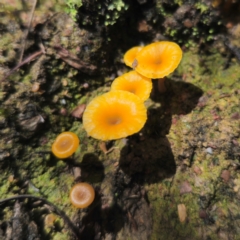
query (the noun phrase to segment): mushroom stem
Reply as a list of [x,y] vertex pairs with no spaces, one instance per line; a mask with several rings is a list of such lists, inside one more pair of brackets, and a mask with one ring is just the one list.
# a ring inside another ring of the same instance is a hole
[[159,78],[158,81],[158,90],[161,94],[162,93],[166,92],[165,82],[164,84],[165,80],[165,78]]

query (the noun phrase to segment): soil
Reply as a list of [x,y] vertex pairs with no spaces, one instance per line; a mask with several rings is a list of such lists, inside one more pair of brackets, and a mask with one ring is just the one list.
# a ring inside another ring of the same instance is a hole
[[[127,1],[117,0],[105,1],[96,5],[95,1],[83,0],[81,6],[74,11],[62,1],[2,1],[0,11],[0,161],[0,239],[40,239],[127,240],[212,240],[216,239],[231,240],[240,239],[240,109],[240,67],[240,20],[239,15],[240,5],[238,1],[160,1]],[[183,58],[178,68],[165,79],[165,93],[158,92],[157,80],[153,80],[153,89],[146,103],[148,120],[140,132],[122,139],[104,142],[89,137],[82,125],[82,115],[88,103],[95,97],[109,91],[113,79],[130,70],[123,62],[123,54],[133,46],[146,45],[152,42],[163,40],[175,41],[183,49]],[[80,140],[80,146],[73,156],[65,160],[57,159],[51,152],[51,146],[57,135],[65,131],[71,131],[77,134]],[[85,209],[77,209],[69,202],[69,193],[72,186],[79,181],[89,182],[94,187],[96,196],[92,205]]]

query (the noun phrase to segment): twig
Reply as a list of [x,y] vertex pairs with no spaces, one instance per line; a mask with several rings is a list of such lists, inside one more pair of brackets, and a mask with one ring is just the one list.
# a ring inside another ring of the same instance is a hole
[[22,47],[19,60],[19,65],[22,61],[24,52],[26,44],[26,40],[29,33],[30,28],[32,23],[33,17],[37,2],[37,0],[34,0],[30,15],[30,19],[28,25],[23,41]]
[[39,51],[34,53],[28,57],[26,58],[20,63],[8,72],[5,77],[2,77],[4,78],[0,80],[3,81],[6,79],[14,72],[22,66],[26,64],[27,63],[28,63],[33,60],[40,55],[44,53],[43,52],[42,50]]
[[41,50],[45,55],[46,53],[46,51],[41,39],[40,40],[38,45]]
[[80,239],[80,233],[78,229],[72,222],[66,214],[52,203],[45,199],[44,198],[32,195],[24,194],[26,195],[19,195],[15,196],[0,200],[0,204],[2,204],[9,201],[14,200],[28,198],[30,198],[43,201],[44,202],[48,205],[52,207],[55,213],[62,217],[65,222],[75,235],[78,238],[76,239]]
[[56,46],[53,48],[57,51],[56,53],[59,57],[69,65],[83,72],[87,73],[90,71],[88,70],[94,71],[98,68],[97,67],[91,64],[87,64],[79,59],[76,55],[73,54],[66,49],[60,46]]

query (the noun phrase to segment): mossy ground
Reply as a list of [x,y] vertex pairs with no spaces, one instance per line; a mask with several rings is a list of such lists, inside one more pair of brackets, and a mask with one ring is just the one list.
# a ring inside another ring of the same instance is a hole
[[[201,98],[204,104],[199,103],[190,113],[182,115],[173,115],[171,128],[167,138],[169,139],[177,166],[176,174],[171,178],[165,180],[160,183],[148,186],[149,191],[148,195],[153,208],[153,232],[152,239],[223,239],[228,236],[231,239],[239,239],[240,233],[237,225],[238,217],[239,201],[239,192],[235,187],[238,176],[237,168],[239,159],[239,118],[235,119],[234,116],[238,112],[239,100],[240,72],[238,63],[233,62],[228,69],[223,69],[225,59],[218,53],[212,53],[208,56],[200,56],[191,52],[185,53],[181,64],[178,70],[184,77],[184,81],[195,85],[202,89],[204,93]],[[184,203],[187,212],[185,221],[181,223],[179,220],[177,206]],[[227,170],[229,177],[225,180],[223,172]],[[200,66],[203,59],[205,66]]]
[[[0,146],[0,191],[1,199],[21,194],[30,194],[43,197],[64,211],[77,227],[82,228],[81,239],[92,239],[97,236],[107,239],[140,239],[144,240],[179,239],[240,239],[239,218],[240,203],[239,160],[239,107],[240,75],[239,64],[234,57],[229,58],[225,53],[221,54],[217,44],[209,43],[209,50],[201,52],[198,47],[188,49],[184,52],[182,61],[175,73],[166,80],[167,93],[160,95],[156,90],[155,83],[151,98],[146,103],[149,113],[148,122],[140,133],[125,139],[103,143],[87,136],[81,121],[70,114],[76,106],[87,103],[96,96],[109,91],[111,82],[114,76],[108,74],[113,70],[123,72],[128,70],[120,61],[125,45],[116,49],[115,60],[117,65],[106,71],[106,64],[97,62],[107,53],[104,36],[78,27],[73,21],[64,14],[59,14],[57,18],[50,18],[40,31],[47,53],[1,82],[0,128],[1,133]],[[38,224],[38,234],[46,239],[75,239],[70,230],[65,224],[60,216],[56,216],[47,221],[53,209],[42,204],[24,200],[25,209],[30,219]],[[14,65],[18,52],[12,45],[20,47],[20,40],[23,34],[18,25],[14,23],[14,16],[6,14],[2,25],[12,27],[14,35],[9,34],[9,28],[2,36],[1,45],[3,53],[0,59],[1,66],[0,70],[3,74]],[[68,195],[71,187],[76,181],[75,168],[81,168],[81,179],[90,183],[95,187],[97,198],[90,208],[79,211],[70,204]],[[78,135],[81,143],[79,148],[72,158],[64,161],[55,158],[50,151],[55,137],[63,131],[73,131]],[[1,236],[6,236],[7,229],[11,229],[9,222],[13,215],[14,201],[3,204],[0,222],[2,227]],[[97,74],[93,75],[84,68],[74,69],[74,56],[88,63],[103,49],[104,54],[92,61],[97,67]],[[64,62],[55,48],[59,44],[69,50],[71,56]],[[36,81],[41,86],[38,92],[32,92],[32,86]],[[33,41],[29,41],[29,49],[36,49],[38,45]],[[38,12],[38,19],[42,20],[42,15]],[[185,206],[178,211],[180,203]],[[13,22],[6,24],[9,17]],[[70,28],[62,29],[65,24]],[[78,45],[83,51],[78,52]],[[90,36],[92,41],[87,41]],[[15,44],[9,45],[9,41]],[[104,153],[106,149],[111,151]]]

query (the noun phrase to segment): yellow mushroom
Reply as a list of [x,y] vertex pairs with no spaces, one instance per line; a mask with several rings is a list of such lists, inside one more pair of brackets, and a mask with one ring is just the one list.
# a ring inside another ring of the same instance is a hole
[[111,91],[114,90],[121,90],[130,92],[136,95],[143,101],[147,100],[149,97],[150,93],[152,89],[152,82],[150,78],[147,78],[141,75],[135,71],[131,71],[129,72],[124,74],[120,76],[114,80],[111,86]]
[[75,184],[72,188],[70,192],[70,200],[73,206],[77,207],[78,208],[85,208],[89,206],[93,201],[95,197],[95,193],[94,189],[90,184],[82,182],[82,183]]
[[67,158],[71,156],[77,149],[79,145],[79,139],[77,135],[75,133],[71,132],[64,132],[57,136],[57,137],[52,145],[52,151],[55,156],[59,158]]
[[143,127],[145,123],[147,118],[147,114],[146,109],[143,102],[137,96],[132,93],[125,91],[118,90],[116,91],[111,91],[95,98],[90,102],[85,111],[83,115],[83,125],[89,136],[102,140],[110,140],[122,138],[133,134],[138,132]]
[[140,50],[142,50],[143,47],[137,46],[138,47],[133,47],[127,51],[124,55],[124,62],[127,66],[132,67],[132,64],[133,62]]
[[159,92],[165,92],[166,90],[164,82],[165,78],[164,77],[170,74],[176,69],[180,62],[182,58],[182,51],[178,44],[173,42],[165,41],[157,42],[148,45],[143,48],[136,56],[133,62],[132,67],[139,73],[146,77],[154,79],[158,79],[158,88]]
[[135,64],[135,70],[144,76],[153,79],[163,78],[171,73],[176,69],[180,62],[182,57],[182,51],[180,47],[176,43],[167,41],[163,41],[159,42],[156,42],[148,45],[143,48],[137,55],[135,59],[133,64]]

